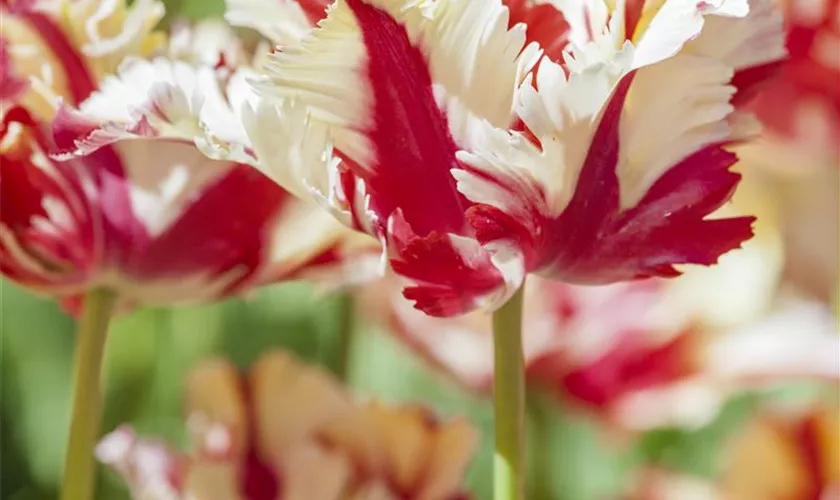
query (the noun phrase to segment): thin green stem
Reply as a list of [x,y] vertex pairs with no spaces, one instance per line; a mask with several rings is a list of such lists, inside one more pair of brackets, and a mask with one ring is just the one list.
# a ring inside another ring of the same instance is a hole
[[525,471],[524,464],[525,418],[525,399],[524,366],[522,343],[522,319],[523,291],[521,287],[508,302],[493,314],[494,366],[494,415],[495,437],[494,472],[494,500],[522,500],[524,496]]
[[93,500],[95,469],[93,451],[99,431],[101,415],[101,369],[109,322],[112,315],[116,299],[111,292],[100,290],[93,290],[85,296],[82,316],[77,326],[74,365],[72,412],[61,494],[61,500]]
[[337,357],[335,367],[336,375],[343,381],[347,382],[350,375],[353,344],[353,339],[355,331],[355,301],[352,293],[348,291],[339,296],[337,326],[338,334]]

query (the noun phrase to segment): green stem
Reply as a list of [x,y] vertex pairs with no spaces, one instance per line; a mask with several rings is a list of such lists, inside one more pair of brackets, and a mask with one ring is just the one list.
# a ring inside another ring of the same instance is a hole
[[95,472],[93,452],[99,430],[101,415],[101,397],[100,380],[102,362],[107,335],[108,326],[116,301],[112,293],[101,290],[93,290],[85,296],[82,316],[77,326],[74,366],[72,412],[61,494],[61,500],[91,500],[93,496]]
[[347,382],[349,378],[350,374],[354,332],[355,328],[355,301],[352,293],[348,291],[342,294],[339,299],[337,324],[338,332],[338,336],[337,357],[335,366],[337,375],[342,381]]
[[494,500],[522,500],[524,496],[524,461],[525,417],[524,413],[525,399],[524,366],[521,329],[522,323],[523,288],[519,289],[507,303],[493,314],[494,368],[494,414],[495,436],[494,475]]

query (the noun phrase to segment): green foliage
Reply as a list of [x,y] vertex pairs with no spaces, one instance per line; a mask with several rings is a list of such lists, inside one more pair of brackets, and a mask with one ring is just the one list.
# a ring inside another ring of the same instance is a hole
[[767,396],[760,393],[748,393],[730,399],[712,422],[697,429],[665,428],[649,432],[640,439],[636,448],[638,462],[656,464],[667,469],[710,478],[715,475],[723,447],[727,441],[745,422],[754,407]]

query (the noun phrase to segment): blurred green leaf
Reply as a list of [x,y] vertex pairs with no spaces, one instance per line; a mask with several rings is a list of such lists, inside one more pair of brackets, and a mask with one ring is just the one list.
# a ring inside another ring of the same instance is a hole
[[767,395],[760,393],[748,393],[731,398],[724,406],[716,418],[705,426],[697,429],[665,428],[654,430],[647,433],[639,440],[635,451],[640,462],[659,465],[669,469],[703,477],[712,477],[717,471],[722,448],[730,437],[746,422],[753,410]]

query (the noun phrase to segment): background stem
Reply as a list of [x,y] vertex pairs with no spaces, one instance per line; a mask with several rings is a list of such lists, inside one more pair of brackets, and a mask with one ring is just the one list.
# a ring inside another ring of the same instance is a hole
[[342,293],[338,300],[337,313],[337,354],[336,358],[335,371],[340,380],[347,382],[350,375],[353,346],[353,341],[355,326],[355,301],[352,292],[348,291]]
[[519,289],[507,303],[493,314],[494,366],[494,415],[495,437],[494,470],[494,500],[522,500],[524,496],[524,445],[525,421],[524,410],[525,400],[524,367],[521,330],[522,322],[523,288]]
[[100,426],[102,398],[100,384],[102,362],[107,335],[108,326],[116,300],[115,294],[101,290],[94,290],[85,295],[82,315],[77,325],[71,420],[61,492],[61,500],[91,500],[93,496],[95,469],[93,453]]

